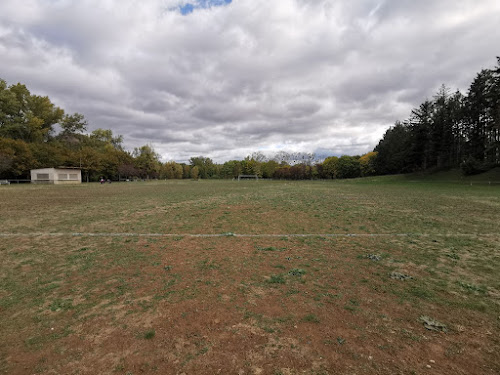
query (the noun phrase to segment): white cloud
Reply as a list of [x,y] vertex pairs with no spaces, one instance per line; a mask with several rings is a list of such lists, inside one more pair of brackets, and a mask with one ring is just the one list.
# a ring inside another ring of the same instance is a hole
[[244,156],[256,150],[274,151],[286,148],[295,151],[361,154],[371,150],[384,132],[394,121],[408,116],[410,109],[428,97],[444,82],[453,89],[465,89],[478,70],[495,64],[495,52],[490,48],[500,37],[498,26],[500,4],[496,1],[398,1],[282,0],[278,2],[259,0],[235,0],[224,6],[199,7],[186,16],[180,13],[179,6],[200,3],[186,0],[158,0],[145,2],[137,0],[31,0],[27,1],[3,0],[0,6],[0,75],[10,83],[24,82],[34,93],[46,95],[69,112],[82,112],[89,120],[91,129],[101,127],[123,135],[129,149],[149,142],[167,159],[186,161],[190,156],[205,155],[221,161]]

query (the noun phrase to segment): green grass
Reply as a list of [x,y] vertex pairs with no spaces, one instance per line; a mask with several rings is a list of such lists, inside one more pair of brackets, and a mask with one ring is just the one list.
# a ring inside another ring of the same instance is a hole
[[[415,179],[405,176],[389,176],[345,181],[309,181],[297,182],[263,181],[253,185],[229,181],[171,181],[152,183],[115,184],[104,186],[94,184],[77,186],[14,186],[0,189],[0,205],[9,215],[3,219],[1,232],[14,233],[52,232],[171,233],[177,234],[192,233],[222,234],[232,238],[234,234],[338,233],[494,233],[497,229],[498,220],[496,215],[499,203],[498,186],[442,183],[438,180]],[[282,251],[287,248],[264,245],[259,249],[266,252]],[[30,220],[35,214],[38,220]]]
[[285,248],[278,249],[278,248],[272,246],[266,247],[259,247],[258,245],[257,250],[263,251],[267,251],[276,252],[276,251],[280,252],[285,250]]
[[320,323],[320,320],[316,315],[312,314],[307,314],[309,315],[305,315],[302,319],[303,322],[314,323]]
[[155,334],[155,330],[149,330],[145,332],[144,331],[143,337],[144,339],[149,340],[153,339],[154,338],[156,333]]
[[286,280],[284,276],[280,274],[278,275],[274,275],[274,274],[270,276],[267,282],[271,284],[285,284],[286,282]]

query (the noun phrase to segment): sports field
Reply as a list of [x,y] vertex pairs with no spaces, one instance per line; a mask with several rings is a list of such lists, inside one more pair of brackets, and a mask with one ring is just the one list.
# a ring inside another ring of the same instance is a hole
[[0,373],[10,374],[431,374],[500,374],[500,185],[451,183],[399,177],[386,177],[356,180],[295,182],[285,181],[170,181],[54,186],[0,186]]

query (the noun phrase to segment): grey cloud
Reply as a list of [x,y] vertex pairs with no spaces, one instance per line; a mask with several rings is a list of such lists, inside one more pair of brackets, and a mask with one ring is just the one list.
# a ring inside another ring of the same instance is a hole
[[491,50],[492,42],[500,39],[499,20],[500,4],[493,0],[478,2],[467,0],[452,1],[366,0],[351,2],[336,0],[282,0],[278,3],[261,0],[235,0],[228,6],[200,9],[185,17],[175,10],[184,0],[157,0],[145,2],[81,0],[77,2],[31,0],[28,5],[15,0],[3,0],[0,6],[0,75],[10,83],[23,82],[35,93],[46,95],[69,112],[85,113],[91,128],[108,128],[124,136],[126,146],[130,148],[149,143],[168,160],[188,161],[189,157],[202,154],[220,161],[245,156],[257,150],[269,153],[288,148],[293,151],[361,154],[371,150],[388,127],[409,115],[410,110],[432,95],[443,82],[453,89],[465,90],[477,71],[495,64],[495,52]]

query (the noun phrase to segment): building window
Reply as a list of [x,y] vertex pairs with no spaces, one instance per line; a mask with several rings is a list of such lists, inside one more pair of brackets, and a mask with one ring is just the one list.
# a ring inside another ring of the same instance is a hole
[[49,179],[49,174],[43,174],[37,173],[37,180],[46,181],[50,180]]
[[67,180],[68,178],[68,174],[58,174],[58,179],[61,180]]
[[72,180],[78,180],[78,174],[69,174],[69,179]]

